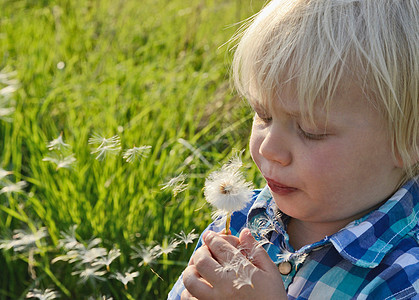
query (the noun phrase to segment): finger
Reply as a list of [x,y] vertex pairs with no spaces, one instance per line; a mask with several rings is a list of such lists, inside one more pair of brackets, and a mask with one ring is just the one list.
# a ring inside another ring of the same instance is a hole
[[270,258],[268,254],[265,250],[254,238],[248,228],[244,228],[240,234],[239,239],[241,246],[245,251],[250,261],[257,267],[265,271],[269,271],[277,268],[273,262]]
[[238,247],[240,242],[239,241],[238,237],[230,235],[220,234],[219,232],[220,237],[221,237],[228,242],[234,247],[236,248]]
[[195,266],[189,266],[184,270],[183,275],[183,283],[189,294],[199,299],[203,299],[203,297],[208,297],[205,295],[211,295],[212,293],[212,287],[206,280],[201,277],[197,270]]
[[209,283],[213,285],[220,281],[219,271],[217,272],[221,265],[215,260],[207,245],[205,245],[197,250],[193,257],[193,265],[196,269],[199,275],[209,282]]
[[197,298],[193,297],[192,293],[191,295],[190,293],[186,288],[181,294],[181,300],[198,300]]
[[219,235],[212,231],[208,231],[204,234],[203,238],[211,253],[214,258],[218,263],[222,264],[227,261],[231,260],[231,256],[240,253],[237,248],[233,247],[229,242]]

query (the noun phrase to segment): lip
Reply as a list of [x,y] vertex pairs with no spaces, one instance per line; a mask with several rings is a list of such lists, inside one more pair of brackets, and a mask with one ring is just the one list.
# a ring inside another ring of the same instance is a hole
[[291,187],[275,181],[269,178],[265,178],[269,187],[273,193],[284,196],[287,195],[288,195],[298,190],[297,188]]

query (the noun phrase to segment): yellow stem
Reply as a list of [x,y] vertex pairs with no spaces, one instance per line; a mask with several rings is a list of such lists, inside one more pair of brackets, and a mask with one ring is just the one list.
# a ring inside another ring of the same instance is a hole
[[229,233],[230,223],[231,217],[231,213],[228,213],[227,216],[225,230],[225,234],[228,235]]

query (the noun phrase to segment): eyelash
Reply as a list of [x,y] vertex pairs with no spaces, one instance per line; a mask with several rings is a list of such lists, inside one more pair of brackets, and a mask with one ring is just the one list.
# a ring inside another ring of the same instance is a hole
[[[315,141],[320,140],[321,140],[327,136],[327,134],[314,134],[304,131],[298,123],[298,132],[301,137],[307,140]],[[268,124],[272,121],[272,117],[267,117],[262,115],[262,116],[256,113],[257,118],[261,120],[263,123]]]
[[298,125],[298,131],[301,136],[305,139],[310,140],[321,140],[327,136],[327,134],[315,134],[309,133],[303,130],[299,124]]

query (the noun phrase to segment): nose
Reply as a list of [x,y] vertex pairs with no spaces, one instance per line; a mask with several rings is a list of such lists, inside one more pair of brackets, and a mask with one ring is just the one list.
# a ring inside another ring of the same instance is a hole
[[271,161],[276,162],[284,166],[291,164],[292,160],[292,155],[289,146],[290,141],[287,137],[285,132],[280,128],[276,126],[271,126],[266,132],[260,145],[259,149],[259,153],[266,159]]

